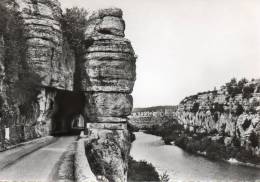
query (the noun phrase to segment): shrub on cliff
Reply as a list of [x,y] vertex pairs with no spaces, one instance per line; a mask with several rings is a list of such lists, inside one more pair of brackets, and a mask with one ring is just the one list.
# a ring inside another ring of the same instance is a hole
[[79,85],[78,80],[80,80],[80,69],[81,63],[83,59],[85,48],[84,42],[85,36],[85,32],[87,24],[86,15],[87,17],[88,13],[85,9],[76,7],[74,7],[70,9],[66,9],[65,13],[63,15],[61,22],[63,33],[63,35],[67,40],[69,44],[75,55],[76,64],[75,64],[74,85],[74,90],[78,90],[80,86]]
[[243,88],[243,98],[248,98],[246,99],[250,98],[255,89],[255,86],[252,84],[249,85],[244,87]]
[[138,182],[145,181],[160,181],[159,176],[155,168],[152,164],[148,163],[145,161],[135,161],[130,155],[128,165],[128,181],[131,182],[135,182],[140,181]]
[[232,78],[230,82],[226,83],[226,87],[229,94],[229,96],[230,94],[232,98],[233,97],[238,94],[241,93],[242,93],[242,91],[238,86],[238,84],[236,78]]
[[236,109],[235,113],[237,116],[241,115],[244,111],[244,109],[242,105],[240,104],[238,104]]
[[79,54],[81,54],[84,49],[83,42],[85,38],[84,34],[86,29],[87,23],[87,22],[86,18],[88,14],[87,10],[86,10],[82,8],[74,7],[70,9],[66,9],[62,19],[61,21],[63,33],[64,35],[67,39],[71,47],[74,51],[76,55]]
[[251,119],[247,119],[247,117],[242,125],[243,130],[245,130],[250,126],[252,122]]
[[198,112],[200,104],[196,102],[193,104],[192,110],[191,108],[191,112],[195,113]]

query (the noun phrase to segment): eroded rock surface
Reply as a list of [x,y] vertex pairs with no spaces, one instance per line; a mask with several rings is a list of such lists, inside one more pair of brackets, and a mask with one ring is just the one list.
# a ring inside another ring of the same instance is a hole
[[122,11],[119,9],[105,9],[93,13],[88,20],[89,25],[86,31],[86,42],[87,50],[85,56],[85,61],[83,64],[81,90],[86,92],[86,98],[85,115],[92,122],[88,124],[88,136],[95,142],[89,143],[87,155],[90,161],[92,160],[92,169],[97,176],[103,176],[110,181],[121,182],[127,180],[127,164],[130,146],[129,138],[129,134],[127,130],[126,117],[131,114],[133,102],[130,94],[133,88],[135,80],[135,54],[131,45],[130,41],[124,38],[124,32],[125,26],[122,17]]
[[25,35],[24,35],[27,40],[28,49],[27,50],[27,62],[30,68],[38,75],[42,78],[41,84],[44,86],[53,87],[59,89],[73,90],[73,84],[74,64],[73,60],[66,61],[66,57],[70,51],[67,44],[63,38],[60,21],[62,13],[59,2],[55,0],[45,0],[47,1],[39,0],[16,0],[19,6],[19,10],[24,21],[25,29]]
[[[62,12],[58,0],[14,0],[8,7],[13,13],[14,19],[20,20],[17,32],[20,36],[10,35],[15,39],[11,42],[20,43],[19,50],[15,51],[15,47],[7,49],[9,53],[14,51],[15,56],[9,55],[10,59],[4,58],[5,47],[4,40],[0,33],[0,80],[1,112],[5,115],[0,117],[0,150],[5,150],[5,144],[12,145],[28,140],[52,134],[53,130],[57,132],[71,131],[79,116],[83,116],[88,128],[88,136],[93,142],[88,145],[88,151],[87,155],[90,161],[97,161],[97,164],[91,164],[96,175],[113,182],[122,182],[127,180],[127,165],[130,146],[129,134],[127,128],[127,116],[131,113],[133,102],[131,94],[136,77],[135,66],[136,57],[130,41],[124,37],[125,23],[122,17],[122,11],[116,8],[99,10],[89,16],[84,41],[85,50],[84,55],[76,55],[85,59],[77,61],[75,54],[71,49],[61,25]],[[77,64],[77,70],[74,69]]]
[[[252,150],[254,154],[260,156],[260,108],[259,110],[260,102],[260,97],[259,88],[260,84],[259,80],[255,80],[244,85],[243,94],[242,93],[231,96],[228,92],[226,87],[222,87],[222,89],[210,92],[203,93],[185,98],[178,107],[176,114],[179,123],[184,126],[185,129],[195,133],[206,134],[213,140],[217,140],[223,138],[224,144],[227,146],[234,145],[234,141],[239,141],[240,145],[248,149]],[[251,86],[251,93],[247,96],[244,91]]]

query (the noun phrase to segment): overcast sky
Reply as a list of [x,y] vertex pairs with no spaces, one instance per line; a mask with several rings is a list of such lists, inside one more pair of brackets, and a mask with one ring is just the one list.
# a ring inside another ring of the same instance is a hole
[[186,96],[202,91],[212,90],[215,86],[218,88],[233,77],[240,78],[244,77],[249,78],[260,78],[260,0],[60,0],[63,8],[75,6],[83,7],[91,10],[106,7],[118,7],[124,10],[124,18],[126,22],[126,37],[130,39],[138,57],[137,64],[137,80],[135,85],[133,94],[135,107],[139,107],[161,105],[173,105],[177,104]]

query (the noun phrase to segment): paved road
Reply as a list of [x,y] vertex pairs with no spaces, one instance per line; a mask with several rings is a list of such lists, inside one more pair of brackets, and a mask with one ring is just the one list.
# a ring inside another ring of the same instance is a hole
[[40,149],[21,159],[12,165],[0,171],[0,181],[2,180],[15,181],[33,181],[42,182],[51,181],[52,177],[53,177],[59,162],[59,160],[62,155],[66,150],[66,149],[69,145],[75,141],[75,137],[71,136],[66,136],[64,137],[60,137],[57,141]]

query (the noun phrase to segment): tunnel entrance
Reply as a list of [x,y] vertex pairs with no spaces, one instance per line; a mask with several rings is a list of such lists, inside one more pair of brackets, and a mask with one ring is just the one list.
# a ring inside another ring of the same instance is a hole
[[55,100],[53,104],[53,107],[55,107],[55,111],[52,116],[52,135],[78,135],[85,127],[85,120],[83,116],[84,102],[84,94],[79,92],[59,91],[58,91],[56,95]]

